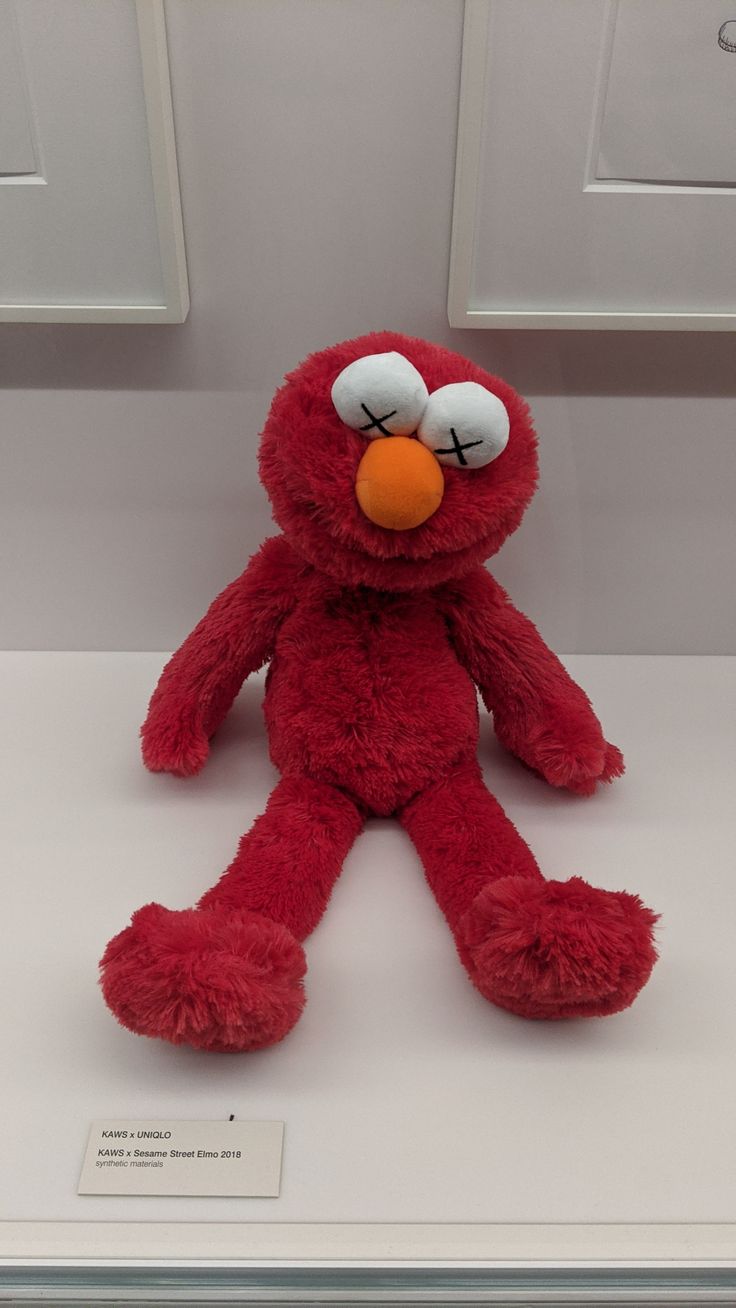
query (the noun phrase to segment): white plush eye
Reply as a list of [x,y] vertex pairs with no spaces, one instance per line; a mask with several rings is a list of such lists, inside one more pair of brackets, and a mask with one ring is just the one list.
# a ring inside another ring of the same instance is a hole
[[364,356],[351,363],[339,374],[331,390],[332,401],[339,416],[345,424],[370,438],[395,435],[408,435],[416,431],[428,400],[427,387],[419,372],[405,357],[395,351]]
[[508,442],[510,424],[507,410],[499,398],[480,384],[470,381],[445,385],[431,394],[420,423],[418,433],[420,441],[433,452],[439,461],[447,466],[476,468],[486,465],[500,455]]

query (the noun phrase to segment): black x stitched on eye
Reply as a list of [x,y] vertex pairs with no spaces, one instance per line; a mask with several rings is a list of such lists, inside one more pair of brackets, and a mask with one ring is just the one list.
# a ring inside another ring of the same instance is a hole
[[449,430],[453,440],[453,449],[436,449],[434,454],[455,454],[461,466],[467,466],[467,461],[464,456],[463,451],[469,448],[483,444],[483,440],[478,440],[462,444],[458,440],[454,427]]
[[385,435],[389,436],[394,435],[382,425],[385,421],[396,414],[396,409],[377,419],[365,404],[361,403],[361,407],[365,413],[371,420],[369,423],[359,428],[360,431],[368,431],[375,427]]

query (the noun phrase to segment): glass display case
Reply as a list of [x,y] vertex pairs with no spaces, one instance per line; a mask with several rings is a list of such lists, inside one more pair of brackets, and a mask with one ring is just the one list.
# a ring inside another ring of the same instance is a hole
[[[134,1037],[115,1024],[96,989],[96,964],[104,943],[139,903],[153,897],[174,907],[191,903],[264,803],[272,782],[260,717],[261,686],[247,685],[202,776],[188,783],[148,775],[140,765],[134,722],[163,661],[161,654],[3,654],[5,748],[1,757],[8,875],[2,900],[3,1076],[0,1303],[732,1303],[736,1301],[735,1148],[732,1104],[735,1018],[732,744],[733,661],[724,658],[578,656],[567,661],[629,754],[627,778],[583,803],[550,791],[499,750],[486,723],[480,756],[505,807],[519,822],[550,875],[587,874],[611,889],[633,885],[660,914],[660,962],[632,1009],[618,1016],[586,1022],[530,1023],[489,1006],[468,984],[404,833],[388,820],[371,822],[348,859],[328,915],[308,943],[307,1009],[297,1028],[278,1046],[250,1055],[209,1054]],[[285,1122],[280,1194],[270,1198],[77,1194],[90,1123],[100,1118],[222,1120]],[[681,767],[676,706],[687,704],[690,718],[688,764]]]

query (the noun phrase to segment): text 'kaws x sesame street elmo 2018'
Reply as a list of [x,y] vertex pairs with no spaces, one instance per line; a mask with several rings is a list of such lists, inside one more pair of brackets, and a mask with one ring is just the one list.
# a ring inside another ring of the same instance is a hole
[[484,784],[477,759],[479,689],[501,743],[550,783],[585,796],[623,772],[622,755],[606,741],[590,702],[482,564],[517,526],[537,484],[536,440],[527,406],[509,385],[447,349],[396,334],[377,333],[323,350],[296,368],[274,398],[259,450],[261,475],[282,533],[266,540],[243,574],[221,594],[163,671],[141,733],[147,768],[187,776],[202,769],[213,737],[249,673],[268,663],[265,710],[272,759],[282,774],[263,814],[242,839],[233,863],[194,908],[178,912],[148,903],[107,948],[101,963],[104,998],[121,1023],[133,1031],[209,1050],[253,1050],[279,1041],[303,1011],[305,962],[302,942],[319,922],[348,851],[369,815],[394,815],[412,838],[471,981],[489,1001],[524,1017],[554,1019],[612,1014],[630,1005],[652,970],[654,915],[634,894],[595,889],[577,876],[565,882],[545,881],[530,850]]

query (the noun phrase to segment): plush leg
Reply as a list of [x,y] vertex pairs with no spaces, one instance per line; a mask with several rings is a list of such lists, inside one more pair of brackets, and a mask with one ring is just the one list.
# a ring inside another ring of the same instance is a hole
[[101,961],[101,982],[106,1001],[122,1025],[135,1032],[210,1050],[237,1051],[257,1049],[277,1042],[293,1027],[303,1009],[306,963],[300,942],[313,930],[323,913],[346,854],[362,826],[362,816],[348,798],[330,786],[301,777],[283,778],[271,795],[266,810],[242,839],[234,862],[194,909],[173,911],[152,903],[135,912],[131,924],[110,942]]
[[399,816],[422,858],[429,883],[454,934],[459,954],[474,984],[492,1003],[525,1017],[552,1019],[610,1014],[627,1008],[648,978],[656,958],[651,932],[657,917],[633,894],[595,889],[577,876],[565,882],[545,881],[529,849],[484,784],[477,761],[467,759],[411,801]]

